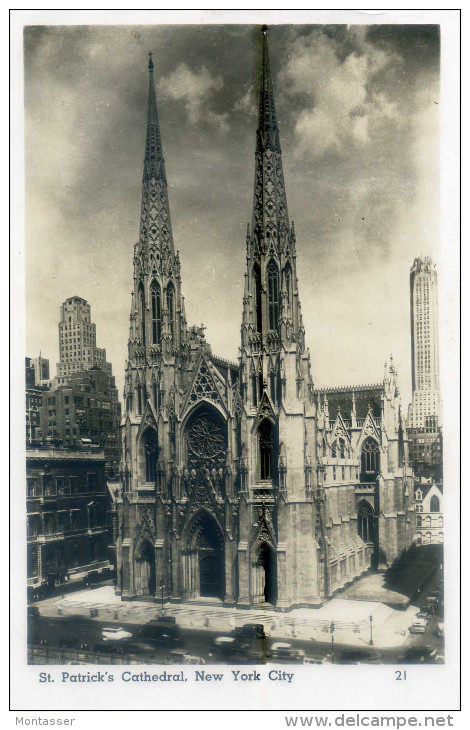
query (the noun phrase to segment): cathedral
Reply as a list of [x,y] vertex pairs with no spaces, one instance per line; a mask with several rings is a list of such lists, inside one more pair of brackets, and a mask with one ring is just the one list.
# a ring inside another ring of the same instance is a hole
[[301,606],[318,607],[334,593],[371,568],[385,568],[412,542],[411,520],[412,478],[407,463],[407,445],[400,412],[397,379],[393,361],[386,363],[383,381],[374,385],[315,390],[298,292],[295,229],[289,221],[280,143],[268,51],[267,28],[260,33],[263,46],[255,156],[255,177],[252,219],[246,234],[246,263],[238,364],[214,356],[201,328],[187,326],[179,260],[173,241],[165,168],[150,54],[148,107],[139,240],[134,249],[134,275],[124,396],[121,482],[115,486],[116,510],[117,591],[124,600],[155,595],[176,602],[208,597],[236,607],[264,606],[283,611]]

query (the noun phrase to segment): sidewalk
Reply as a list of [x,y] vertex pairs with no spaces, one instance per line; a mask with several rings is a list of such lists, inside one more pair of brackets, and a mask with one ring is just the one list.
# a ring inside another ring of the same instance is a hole
[[[209,602],[203,599],[179,604],[164,604],[164,615],[175,617],[178,625],[183,628],[213,631],[228,632],[245,623],[263,623],[273,638],[309,640],[321,642],[329,641],[331,636],[331,623],[334,622],[334,639],[336,643],[354,646],[365,646],[369,644],[371,617],[374,646],[378,648],[390,648],[402,646],[409,637],[408,629],[417,610],[417,606],[410,606],[405,610],[395,610],[380,602],[334,598],[319,609],[295,609],[287,613],[279,613],[264,608],[240,610],[217,605],[214,599]],[[162,614],[158,602],[127,602],[115,595],[113,586],[103,586],[98,588],[85,590],[67,596],[50,598],[38,603],[41,615],[54,617],[75,615],[90,618],[90,611],[94,609],[92,618],[102,621],[139,624],[144,623]]]

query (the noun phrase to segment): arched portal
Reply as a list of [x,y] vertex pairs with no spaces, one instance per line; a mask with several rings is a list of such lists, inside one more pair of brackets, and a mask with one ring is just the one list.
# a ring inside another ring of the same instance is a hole
[[225,596],[225,556],[223,536],[214,518],[207,512],[203,510],[193,521],[188,534],[188,548],[185,558],[185,593],[193,596],[212,597],[223,600]]
[[277,567],[276,554],[272,547],[264,542],[260,545],[259,556],[259,561],[260,565],[264,571],[264,601],[273,605],[275,605],[277,600]]
[[135,581],[136,593],[139,595],[146,595],[155,596],[156,588],[155,550],[150,541],[144,540],[141,544],[137,552],[135,563]]

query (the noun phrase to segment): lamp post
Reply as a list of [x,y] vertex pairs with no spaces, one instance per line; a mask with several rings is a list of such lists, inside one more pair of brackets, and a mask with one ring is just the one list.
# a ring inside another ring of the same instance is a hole
[[164,586],[163,576],[160,580],[160,584],[159,584],[161,591],[161,615],[163,618],[164,612],[164,592],[165,584]]
[[331,663],[334,663],[334,636],[335,626],[333,621],[332,621],[330,626],[331,640]]
[[370,636],[369,645],[373,645],[373,616],[371,615],[369,616],[370,626]]

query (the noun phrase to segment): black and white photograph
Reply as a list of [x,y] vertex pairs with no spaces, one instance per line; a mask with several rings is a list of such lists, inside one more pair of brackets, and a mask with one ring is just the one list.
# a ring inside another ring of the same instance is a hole
[[[457,629],[458,563],[458,224],[443,207],[443,186],[458,192],[458,154],[452,146],[448,91],[458,89],[458,11],[385,12],[379,17],[337,11],[257,12],[246,21],[241,14],[166,22],[165,11],[132,20],[114,10],[104,22],[88,10],[82,20],[25,13],[19,35],[24,133],[24,229],[12,238],[24,260],[24,335],[13,368],[21,373],[20,466],[12,473],[19,516],[13,540],[24,560],[14,571],[25,638],[16,658],[34,686],[34,700],[16,699],[22,709],[64,709],[58,686],[69,692],[68,710],[137,708],[125,695],[145,684],[163,685],[180,708],[206,708],[198,690],[227,691],[227,709],[243,709],[243,697],[230,698],[243,684],[251,709],[278,709],[276,694],[328,680],[330,703],[335,678],[389,677],[390,692],[398,692],[412,674],[415,691],[393,699],[395,709],[457,709],[458,679],[448,683],[443,707],[433,689],[455,675],[459,644]],[[104,698],[73,699],[74,684],[97,673],[113,683],[113,706]],[[415,688],[426,675],[432,679],[421,699]],[[145,709],[171,708],[153,697]],[[455,63],[443,75],[443,52]],[[449,620],[448,581],[454,599]]]

